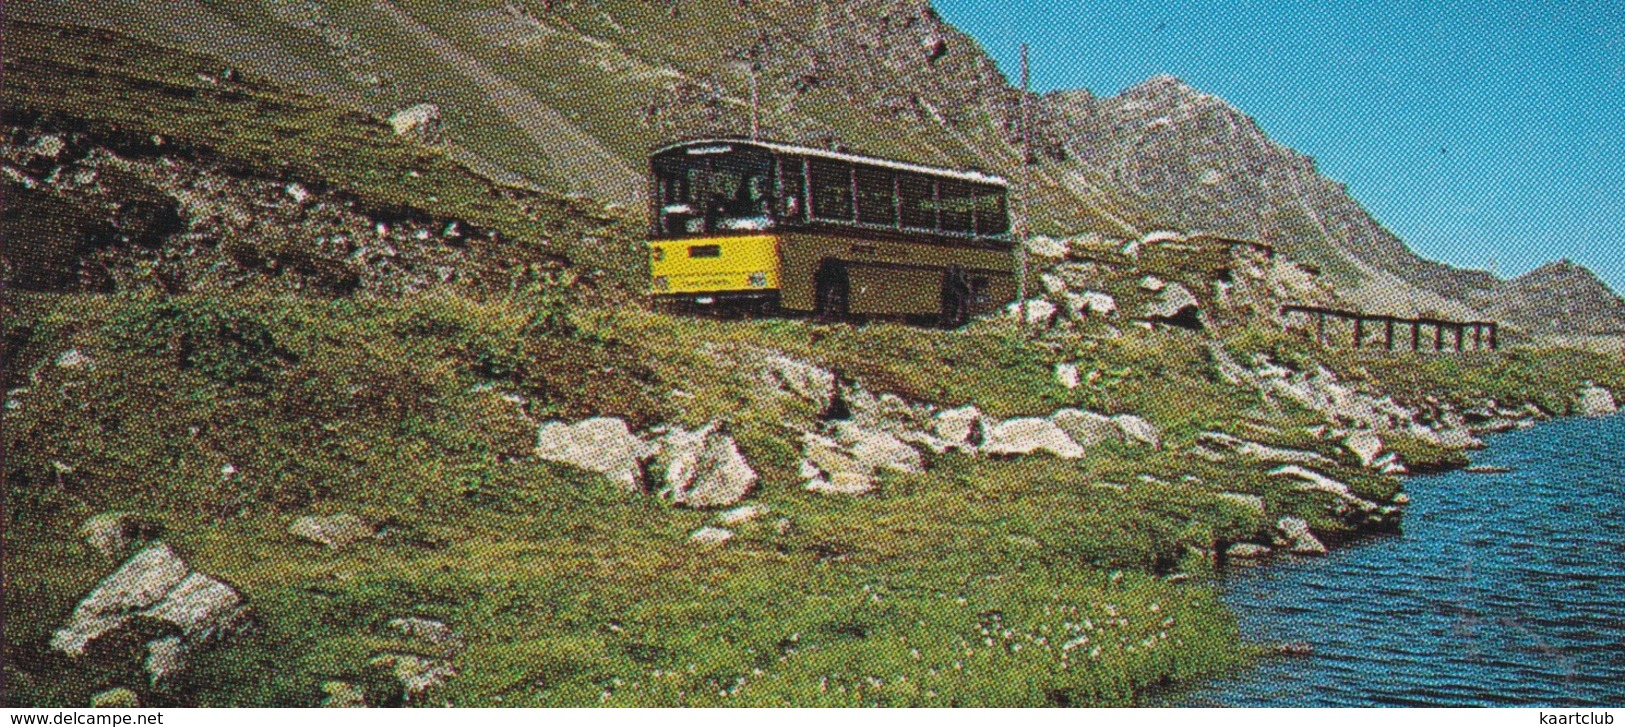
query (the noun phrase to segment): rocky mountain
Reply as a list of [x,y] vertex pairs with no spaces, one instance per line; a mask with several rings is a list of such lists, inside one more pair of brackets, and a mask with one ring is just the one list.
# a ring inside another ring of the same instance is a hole
[[[1021,97],[975,41],[942,20],[926,0],[778,3],[708,0],[489,0],[453,5],[409,1],[263,0],[235,4],[186,0],[156,6],[131,0],[31,0],[8,7],[13,19],[100,25],[159,42],[209,53],[277,82],[383,118],[412,105],[430,102],[443,116],[447,152],[493,179],[583,195],[635,207],[643,192],[641,172],[648,149],[677,139],[748,131],[752,75],[758,84],[761,133],[767,137],[1021,176]],[[1258,238],[1321,270],[1349,305],[1376,312],[1500,319],[1529,331],[1592,333],[1625,329],[1618,296],[1573,276],[1558,276],[1558,300],[1602,300],[1592,315],[1553,320],[1537,312],[1521,284],[1423,259],[1379,223],[1338,183],[1319,174],[1313,159],[1274,142],[1241,110],[1165,75],[1107,98],[1070,90],[1031,99],[1033,152],[1028,210],[1033,230],[1055,234],[1095,233],[1127,241],[1161,229]]]
[[1625,302],[1590,270],[1564,258],[1492,287],[1471,292],[1467,300],[1490,315],[1519,320],[1532,331],[1552,333],[1579,332],[1593,334],[1625,334]]

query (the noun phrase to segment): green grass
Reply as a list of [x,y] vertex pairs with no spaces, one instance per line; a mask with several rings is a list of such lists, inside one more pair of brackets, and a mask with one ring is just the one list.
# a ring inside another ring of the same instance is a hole
[[[761,496],[774,513],[719,550],[698,550],[686,537],[711,517],[624,492],[595,477],[525,459],[534,431],[496,392],[523,392],[535,417],[613,413],[647,425],[676,417],[654,393],[669,387],[746,391],[722,363],[667,361],[643,374],[548,383],[573,371],[630,366],[664,345],[634,326],[608,329],[603,320],[644,314],[606,314],[549,322],[524,305],[427,294],[395,302],[73,296],[24,298],[17,309],[18,370],[34,378],[6,432],[14,527],[7,530],[8,646],[20,674],[16,704],[76,704],[107,684],[134,678],[107,661],[88,669],[45,652],[44,639],[108,565],[94,562],[71,534],[83,518],[115,507],[157,514],[193,565],[243,588],[263,618],[260,633],[205,657],[182,689],[156,699],[193,704],[314,704],[326,679],[365,680],[367,656],[399,647],[382,626],[390,617],[417,614],[444,619],[467,634],[470,650],[456,659],[462,673],[432,703],[506,704],[1121,704],[1135,702],[1155,686],[1232,666],[1245,658],[1232,622],[1207,589],[1156,578],[1179,568],[1184,546],[1211,547],[1214,537],[1248,537],[1259,526],[1198,490],[1124,494],[1089,486],[1090,472],[1130,455],[1105,449],[1083,465],[1041,460],[995,463],[945,456],[927,474],[887,479],[875,498],[831,499],[800,491],[786,466],[765,466]],[[386,539],[335,554],[295,541],[283,531],[294,515],[344,510],[389,525]],[[655,317],[649,327],[678,329],[689,343],[811,336],[816,326],[782,322],[740,326]],[[825,349],[845,358],[907,337],[885,326],[842,330]],[[1099,655],[1056,651],[1069,622],[1110,620],[1090,633]],[[956,369],[991,378],[1010,354],[969,347]],[[754,458],[784,436],[746,422],[739,435]],[[62,369],[52,362],[67,347],[91,356],[94,366]],[[1010,633],[987,645],[979,631],[995,613]],[[544,346],[572,351],[565,361],[524,353]],[[76,563],[66,579],[45,563]]]

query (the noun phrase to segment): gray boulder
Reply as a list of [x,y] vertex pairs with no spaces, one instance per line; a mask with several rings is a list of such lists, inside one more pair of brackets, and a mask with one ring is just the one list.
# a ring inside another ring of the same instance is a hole
[[811,403],[821,410],[829,407],[836,393],[836,376],[830,371],[782,354],[774,354],[761,357],[762,368],[770,383]]
[[1235,559],[1253,559],[1262,558],[1270,554],[1271,550],[1269,547],[1252,543],[1236,543],[1229,546],[1225,551],[1226,558]]
[[1145,306],[1142,317],[1155,321],[1169,321],[1183,318],[1190,315],[1200,308],[1199,300],[1181,283],[1171,283],[1161,288],[1154,299]]
[[433,143],[441,137],[441,110],[437,105],[430,103],[420,103],[395,112],[389,117],[388,122],[397,135],[409,135],[422,141]]
[[722,433],[718,425],[713,423],[693,432],[677,428],[665,435],[660,442],[655,468],[662,482],[661,496],[677,504],[695,508],[711,508],[734,504],[748,495],[759,478],[740,452],[732,437]]
[[93,550],[105,558],[115,561],[122,559],[140,546],[163,535],[164,530],[162,524],[151,518],[128,512],[108,512],[89,518],[79,529],[79,536]]
[[1291,517],[1283,517],[1277,523],[1276,527],[1279,533],[1278,544],[1284,547],[1288,547],[1292,553],[1306,555],[1323,555],[1327,553],[1327,549],[1312,533],[1307,522],[1301,518]]
[[750,504],[734,508],[720,513],[716,519],[717,524],[724,526],[735,526],[755,520],[770,513],[770,509],[767,505],[759,504]]
[[731,539],[734,534],[728,529],[712,526],[704,526],[694,532],[690,535],[690,540],[697,544],[711,546],[721,545]]
[[1376,433],[1368,430],[1353,432],[1343,439],[1343,446],[1356,456],[1362,467],[1372,468],[1383,450],[1383,443]]
[[1121,427],[1111,417],[1087,411],[1070,408],[1063,408],[1051,414],[1049,419],[1065,432],[1073,441],[1085,448],[1107,441],[1126,441],[1126,437]]
[[587,471],[601,473],[629,490],[638,490],[642,484],[642,461],[656,453],[657,447],[634,436],[623,420],[611,417],[598,417],[571,424],[558,421],[545,422],[538,430],[536,454],[540,459],[565,463]]
[[186,668],[186,646],[180,636],[169,636],[149,641],[146,645],[147,654],[142,666],[148,675],[150,685],[156,689],[170,683],[173,678]]
[[983,434],[984,416],[976,406],[968,405],[958,408],[939,412],[933,417],[932,429],[937,438],[951,443],[975,446],[980,444]]
[[924,472],[924,463],[920,452],[889,432],[867,429],[850,422],[839,422],[834,429],[836,439],[859,465],[871,471],[886,470],[907,473]]
[[1084,449],[1068,436],[1066,432],[1049,419],[1031,417],[1007,420],[992,427],[981,449],[982,453],[998,455],[1022,455],[1044,451],[1061,458],[1072,459],[1083,457]]
[[154,542],[134,554],[79,602],[66,625],[55,631],[49,646],[74,658],[83,655],[90,643],[139,619],[162,622],[172,625],[178,633],[149,643],[145,666],[156,687],[184,668],[185,654],[241,632],[250,623],[247,602],[238,592],[221,581],[191,569],[172,549],[160,542]]
[[857,472],[835,472],[826,476],[820,475],[808,479],[804,487],[807,491],[823,494],[856,496],[865,494],[875,489],[875,482],[872,476]]
[[314,515],[297,518],[289,525],[288,532],[295,537],[322,545],[335,550],[374,537],[376,532],[372,526],[357,516],[347,513],[338,513],[330,515]]
[[1587,385],[1578,391],[1575,398],[1574,411],[1576,415],[1591,417],[1612,415],[1618,412],[1619,408],[1611,391],[1604,387],[1593,385]]
[[1155,449],[1161,447],[1160,435],[1156,427],[1146,420],[1138,416],[1129,414],[1116,415],[1113,420],[1122,431],[1126,441],[1144,444]]

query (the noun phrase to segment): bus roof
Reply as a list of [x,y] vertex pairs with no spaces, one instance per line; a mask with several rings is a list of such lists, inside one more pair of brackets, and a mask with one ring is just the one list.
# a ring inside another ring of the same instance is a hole
[[[680,150],[722,145],[755,147],[778,153],[821,158],[950,178],[977,183],[1008,187],[1008,183],[1003,177],[973,170],[961,170],[917,164],[882,158],[783,143],[734,138],[706,138],[687,141],[669,145],[656,150],[654,155]],[[727,151],[719,149],[717,153]]]

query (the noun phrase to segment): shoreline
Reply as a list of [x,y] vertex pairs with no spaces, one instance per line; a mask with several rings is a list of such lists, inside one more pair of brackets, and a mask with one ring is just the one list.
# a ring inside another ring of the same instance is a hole
[[[1428,475],[1448,475],[1450,484],[1442,491],[1430,492],[1425,489],[1414,494],[1418,503],[1428,503],[1430,498],[1444,498],[1432,503],[1428,510],[1431,527],[1444,530],[1406,532],[1405,538],[1363,537],[1349,542],[1333,551],[1347,555],[1335,565],[1320,567],[1308,558],[1295,558],[1290,562],[1263,563],[1238,571],[1227,571],[1218,577],[1215,587],[1228,591],[1230,578],[1241,578],[1239,595],[1225,594],[1226,607],[1256,623],[1261,619],[1281,619],[1270,627],[1271,635],[1286,640],[1249,642],[1258,650],[1258,659],[1245,667],[1187,684],[1161,695],[1157,704],[1186,706],[1374,706],[1363,701],[1357,685],[1346,681],[1346,669],[1381,669],[1379,657],[1361,656],[1354,666],[1331,667],[1319,662],[1293,664],[1303,657],[1338,659],[1359,653],[1365,638],[1379,636],[1385,632],[1370,620],[1388,620],[1394,612],[1414,613],[1419,608],[1425,611],[1442,598],[1454,603],[1446,588],[1437,585],[1437,578],[1449,578],[1427,563],[1416,564],[1420,574],[1389,587],[1418,589],[1413,597],[1389,596],[1382,600],[1361,599],[1361,590],[1409,574],[1407,570],[1394,571],[1388,564],[1395,557],[1433,553],[1441,545],[1454,544],[1461,547],[1466,533],[1476,532],[1479,525],[1491,528],[1500,537],[1516,540],[1505,528],[1510,527],[1522,532],[1525,517],[1535,517],[1546,510],[1536,505],[1518,505],[1523,514],[1509,519],[1475,515],[1479,507],[1499,509],[1502,499],[1492,494],[1484,494],[1482,500],[1477,499],[1485,486],[1474,481],[1475,474],[1452,470]],[[1499,628],[1511,629],[1506,637],[1524,639],[1551,639],[1560,637],[1543,631],[1539,637],[1529,630],[1541,627],[1517,623],[1529,615],[1526,610],[1507,612],[1497,619],[1485,614],[1484,609],[1521,607],[1504,605],[1500,600],[1492,600],[1488,606],[1469,597],[1469,603],[1445,614],[1444,618],[1478,618],[1493,632]],[[1313,703],[1305,705],[1281,702],[1277,693],[1263,688],[1261,678],[1299,695],[1317,694],[1320,689],[1336,689],[1342,696],[1335,699],[1353,699],[1357,702]],[[1559,467],[1549,471],[1540,468],[1552,464],[1551,460],[1539,459],[1540,466],[1531,465],[1531,469],[1543,472],[1546,478],[1559,477],[1538,502],[1553,502],[1552,498],[1566,498],[1575,502],[1601,504],[1594,496],[1581,493],[1567,493]],[[1502,451],[1492,457],[1497,461],[1518,460],[1529,447],[1549,451],[1557,440],[1536,435],[1522,447]],[[1470,623],[1465,636],[1447,628],[1461,627],[1461,623],[1434,622],[1416,627],[1431,629],[1430,633],[1448,631],[1455,638],[1499,638],[1481,635]],[[1598,417],[1556,417],[1542,424],[1579,424],[1625,420],[1625,414],[1617,413]],[[1479,590],[1511,587],[1495,581],[1520,571],[1490,570],[1476,575],[1490,585],[1479,584]],[[1548,523],[1544,526],[1534,525],[1523,547],[1545,542],[1545,538],[1563,529]],[[1466,698],[1473,677],[1467,673],[1452,673],[1458,698]],[[1526,694],[1515,699],[1533,699],[1532,703],[1516,702],[1514,706],[1547,706],[1563,702],[1558,696],[1535,697]],[[1552,557],[1559,553],[1551,544],[1546,544],[1529,556],[1537,568],[1545,568],[1539,558]],[[1244,701],[1240,703],[1203,701],[1191,702],[1190,698],[1205,692]],[[1587,619],[1603,619],[1576,601],[1570,613],[1592,614]],[[1335,625],[1340,629],[1335,636],[1326,636],[1323,644],[1314,637]],[[1412,656],[1420,665],[1438,656],[1425,651]],[[1311,586],[1313,594],[1300,599],[1286,595]],[[1387,695],[1383,699],[1406,699],[1402,692],[1373,692]],[[1378,555],[1360,555],[1356,551],[1372,547],[1381,549]],[[1390,640],[1387,648],[1410,649],[1410,642],[1397,643]],[[1524,471],[1515,465],[1492,474],[1509,474]],[[1488,438],[1488,450],[1500,447],[1497,438]],[[1291,564],[1286,577],[1276,568]],[[1524,610],[1535,607],[1514,599]],[[1548,628],[1559,628],[1545,622],[1546,616],[1541,616],[1541,623]],[[1591,673],[1589,685],[1602,677]],[[1399,541],[1412,541],[1424,544],[1408,546]],[[1449,644],[1441,644],[1434,649],[1453,649]],[[1388,689],[1401,689],[1398,685],[1390,683]],[[1485,434],[1515,433],[1505,430]],[[1559,645],[1546,648],[1561,649],[1568,647]],[[1472,506],[1463,510],[1463,504],[1471,502]],[[1295,638],[1306,638],[1303,642],[1291,641]],[[1593,473],[1597,465],[1594,459],[1591,468]],[[1449,706],[1469,706],[1465,702]],[[1389,597],[1395,602],[1385,606]],[[1503,674],[1494,678],[1510,678]],[[1602,693],[1592,693],[1591,699]]]

